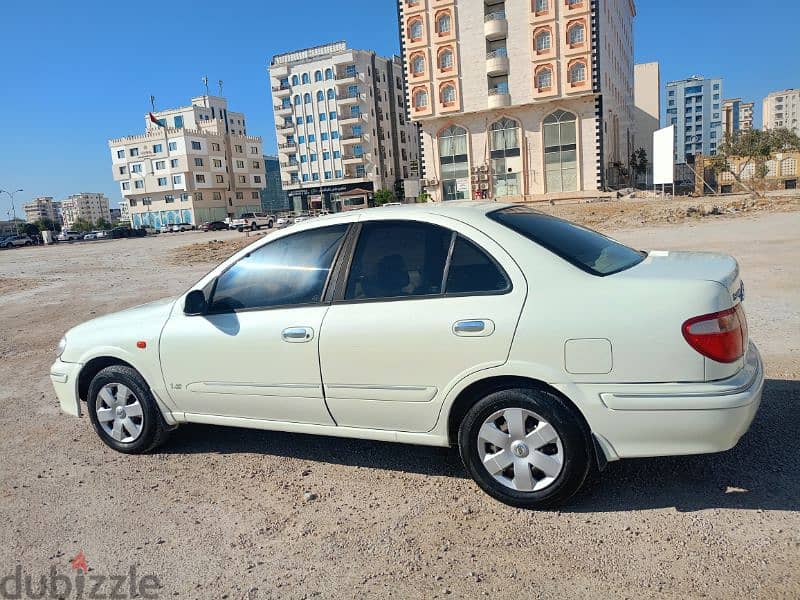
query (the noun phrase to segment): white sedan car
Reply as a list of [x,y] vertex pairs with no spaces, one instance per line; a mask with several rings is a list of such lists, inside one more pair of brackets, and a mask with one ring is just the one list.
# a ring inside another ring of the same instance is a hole
[[82,400],[99,437],[112,448],[125,453],[147,452],[166,440],[169,431],[183,423],[204,423],[440,446],[457,445],[467,471],[489,495],[514,506],[538,508],[562,503],[579,489],[591,471],[620,458],[717,452],[732,448],[748,428],[760,404],[764,373],[758,350],[749,341],[742,303],[744,292],[736,260],[726,255],[688,252],[637,251],[590,230],[522,206],[470,202],[381,208],[321,217],[258,240],[218,266],[184,294],[96,319],[70,330],[61,342],[50,374],[64,412],[80,416]]

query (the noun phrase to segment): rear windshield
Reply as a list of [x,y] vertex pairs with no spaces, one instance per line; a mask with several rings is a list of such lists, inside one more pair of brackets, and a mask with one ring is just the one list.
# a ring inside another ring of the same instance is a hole
[[626,270],[642,261],[645,255],[596,232],[567,221],[535,211],[525,206],[515,206],[494,211],[488,214],[489,218],[503,224],[583,270],[594,275],[603,276]]

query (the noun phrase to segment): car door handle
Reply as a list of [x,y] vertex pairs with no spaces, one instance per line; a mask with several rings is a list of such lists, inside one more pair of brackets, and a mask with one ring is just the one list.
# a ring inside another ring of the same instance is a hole
[[298,343],[307,342],[314,338],[314,334],[313,329],[309,327],[291,327],[283,330],[282,335],[282,339],[287,342],[294,343]]
[[494,324],[491,320],[485,319],[470,319],[457,321],[453,326],[453,334],[466,337],[482,337],[491,335],[494,331]]

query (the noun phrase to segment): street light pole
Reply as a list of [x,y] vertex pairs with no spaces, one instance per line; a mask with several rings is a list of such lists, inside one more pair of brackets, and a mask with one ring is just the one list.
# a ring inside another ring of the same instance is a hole
[[10,192],[6,190],[1,190],[0,188],[0,193],[6,193],[11,199],[11,205],[13,217],[13,220],[16,221],[15,200],[14,195],[25,190],[19,189],[15,190],[14,192]]

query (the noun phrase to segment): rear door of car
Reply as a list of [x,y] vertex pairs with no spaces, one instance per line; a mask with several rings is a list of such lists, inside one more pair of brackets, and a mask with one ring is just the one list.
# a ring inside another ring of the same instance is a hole
[[324,319],[320,339],[321,370],[327,406],[339,426],[418,432],[428,431],[434,428],[445,393],[457,382],[473,372],[502,365],[506,361],[527,291],[526,280],[514,261],[495,241],[469,225],[444,217],[429,215],[425,221],[373,219],[357,225],[358,235],[351,246],[348,262],[338,278],[334,300]]

